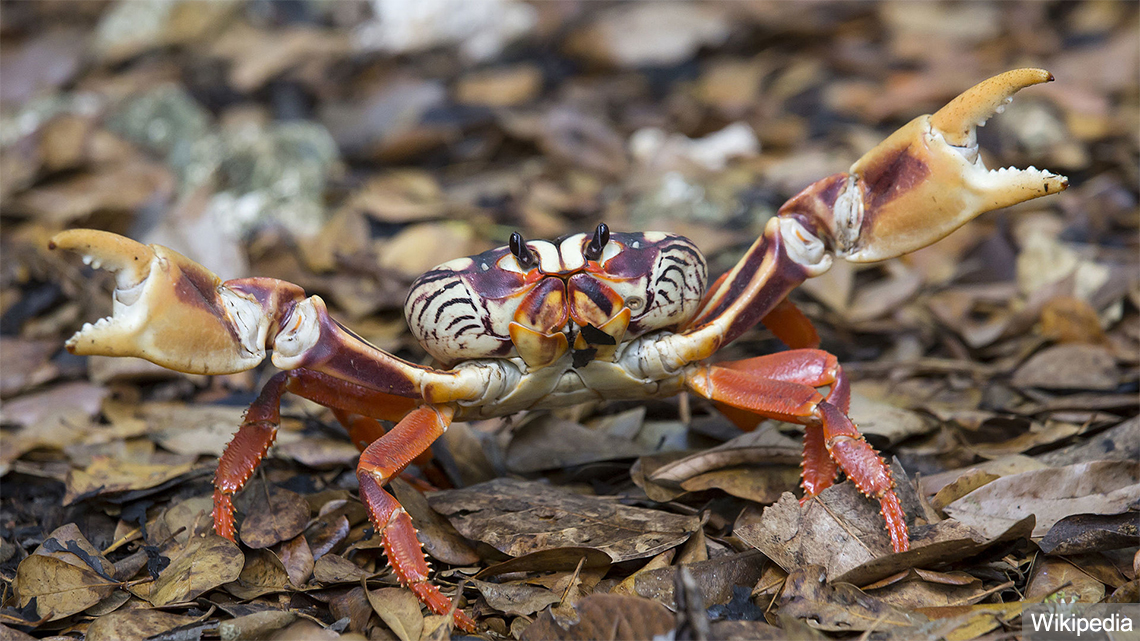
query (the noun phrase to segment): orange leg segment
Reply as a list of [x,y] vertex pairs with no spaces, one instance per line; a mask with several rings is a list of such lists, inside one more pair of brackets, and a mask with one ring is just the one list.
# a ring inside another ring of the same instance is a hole
[[[431,443],[450,425],[453,408],[415,407],[413,400],[376,391],[311,370],[295,369],[274,374],[247,411],[243,423],[223,453],[215,476],[214,510],[215,532],[231,540],[235,538],[233,495],[244,486],[273,443],[280,420],[280,406],[283,393],[287,391],[331,407],[348,429],[355,443],[367,440],[358,468],[361,496],[367,507],[372,522],[382,538],[386,555],[398,578],[436,613],[447,614],[451,604],[428,579],[428,568],[411,519],[395,499],[380,487],[392,477],[430,450]],[[454,615],[457,626],[467,631],[475,631],[474,622],[458,609]],[[398,424],[386,434],[378,421],[370,417],[399,420]]]
[[[702,396],[736,409],[751,412],[763,417],[803,424],[805,428],[803,479],[806,500],[833,484],[838,469],[842,469],[861,492],[879,500],[894,550],[900,552],[909,549],[907,528],[889,471],[881,457],[866,442],[846,414],[850,401],[850,386],[834,356],[818,350],[804,349],[698,368],[687,377],[688,386]],[[831,387],[826,398],[814,388],[823,386]]]
[[[410,413],[383,437],[370,445],[362,454],[357,471],[361,497],[381,538],[386,555],[400,582],[407,587],[434,612],[445,615],[450,609],[451,603],[429,580],[429,569],[410,517],[394,497],[381,487],[409,464],[443,433],[452,420],[454,410],[450,407],[423,406]],[[475,631],[475,623],[457,608],[454,615],[456,625],[467,632]]]

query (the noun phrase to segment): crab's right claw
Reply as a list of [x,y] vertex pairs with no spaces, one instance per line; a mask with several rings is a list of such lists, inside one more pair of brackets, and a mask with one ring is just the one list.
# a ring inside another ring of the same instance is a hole
[[295,285],[296,292],[282,292],[275,288],[259,291],[257,287],[229,288],[213,273],[190,259],[162,246],[142,244],[115,234],[94,230],[78,229],[61,232],[51,239],[49,247],[73,251],[82,255],[86,264],[113,272],[116,278],[112,316],[84,326],[65,344],[70,352],[81,355],[136,356],[177,371],[200,374],[224,374],[248,370],[264,360],[267,334],[277,320],[280,294],[293,299],[303,294]]
[[1069,185],[1066,177],[1032,167],[1027,169],[1005,168],[988,170],[981,161],[975,130],[994,114],[1002,112],[1017,91],[1029,86],[1053,80],[1053,75],[1042,69],[1025,68],[1008,71],[969,88],[933,115],[917,117],[859,159],[850,170],[849,185],[837,204],[834,228],[838,254],[854,262],[872,262],[905,254],[936,242],[981,213],[1062,191]]

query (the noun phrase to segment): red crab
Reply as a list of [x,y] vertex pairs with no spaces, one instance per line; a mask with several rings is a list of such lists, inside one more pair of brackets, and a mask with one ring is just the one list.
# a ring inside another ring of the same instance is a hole
[[[290,283],[262,277],[222,282],[207,269],[166,248],[92,230],[68,230],[55,236],[51,246],[80,252],[89,264],[115,272],[113,315],[83,328],[66,343],[72,353],[137,356],[183,373],[224,374],[255,368],[272,348],[272,363],[282,370],[269,380],[220,460],[215,479],[215,531],[232,540],[235,530],[231,497],[246,483],[276,437],[282,393],[288,391],[331,408],[363,451],[357,471],[361,496],[397,577],[437,614],[450,611],[450,602],[429,579],[428,568],[409,515],[382,486],[420,455],[455,421],[500,416],[523,410],[563,406],[593,399],[649,399],[691,390],[725,408],[729,417],[748,429],[762,416],[804,425],[803,487],[807,498],[830,486],[841,469],[863,493],[878,500],[895,551],[908,550],[908,530],[888,470],[848,417],[849,385],[835,357],[816,348],[818,339],[808,320],[784,299],[796,285],[829,269],[835,255],[857,263],[885,260],[931,244],[981,213],[1066,189],[1067,178],[1037,168],[986,170],[980,158],[974,130],[1023,88],[1053,79],[1044,69],[1018,69],[996,76],[969,89],[933,115],[916,118],[858,160],[849,171],[818,180],[786,203],[736,266],[706,289],[706,260],[688,239],[665,233],[611,233],[606,226],[555,241],[526,241],[516,232],[507,246],[444,264],[419,277],[410,290],[404,310],[412,332],[437,362],[436,368],[412,364],[373,347],[329,317],[323,300]],[[793,350],[734,362],[710,364],[705,360],[760,321]],[[474,621],[456,609],[456,625],[473,631]],[[378,420],[398,422],[386,434]]]

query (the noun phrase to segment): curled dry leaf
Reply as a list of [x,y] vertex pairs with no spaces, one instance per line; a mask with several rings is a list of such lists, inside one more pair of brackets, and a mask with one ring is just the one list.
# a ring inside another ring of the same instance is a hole
[[502,584],[473,580],[474,587],[479,590],[490,607],[505,614],[528,616],[550,605],[557,603],[561,600],[561,595],[554,592],[547,588],[523,583],[508,583]]
[[575,494],[541,483],[502,478],[468,488],[434,493],[428,499],[432,507],[449,518],[461,534],[471,539],[482,541],[507,554],[518,556],[535,550],[569,546],[595,547],[609,554],[615,562],[647,557],[683,542],[698,525],[700,519],[622,505],[612,500]]
[[299,535],[305,528],[309,520],[310,514],[309,506],[301,495],[273,485],[259,482],[251,485],[243,495],[249,507],[245,518],[241,524],[240,537],[244,544],[254,549],[266,548]]
[[650,453],[652,449],[623,438],[616,437],[601,431],[589,429],[579,423],[545,413],[533,416],[516,429],[506,450],[506,465],[511,471],[522,474],[616,459],[631,458]]
[[195,537],[176,555],[153,583],[144,583],[134,586],[131,592],[157,606],[194,599],[204,592],[238,579],[245,563],[245,558],[236,544],[214,533],[203,537]]
[[[117,460],[107,457],[101,456],[94,459],[90,466],[84,469],[74,469],[68,475],[66,483],[67,488],[63,504],[69,505],[79,499],[134,490],[148,490],[164,484],[192,471],[195,467],[194,458],[177,460],[173,463],[139,463]],[[203,468],[204,474],[209,471]]]
[[1048,389],[1076,389],[1112,391],[1120,383],[1120,375],[1114,358],[1108,349],[1100,346],[1083,344],[1061,344],[1046,349],[1034,355],[1014,373],[1012,384],[1017,387],[1034,387]]
[[1066,560],[1054,557],[1046,557],[1035,565],[1033,574],[1028,583],[1024,597],[1026,601],[1039,602],[1049,596],[1062,602],[1093,603],[1101,602],[1105,595],[1105,585]]
[[218,633],[222,641],[237,641],[263,638],[293,622],[297,617],[295,613],[277,610],[267,610],[259,612],[255,612],[218,623]]
[[945,510],[948,515],[975,528],[987,536],[994,536],[1030,515],[1036,517],[1035,537],[1044,536],[1055,523],[1064,517],[1076,514],[1118,514],[1140,499],[1140,472],[1133,461],[1095,461],[1056,468],[1028,472],[998,479],[946,506]]
[[[703,595],[705,606],[726,603],[732,600],[735,587],[740,586],[751,588],[760,580],[765,562],[764,556],[756,551],[749,551],[719,557],[705,561],[685,565]],[[638,595],[660,602],[671,608],[675,607],[675,577],[678,570],[677,565],[638,573],[634,582],[634,588]]]
[[86,641],[139,641],[156,636],[180,626],[188,625],[200,620],[201,617],[184,616],[157,610],[143,609],[132,609],[97,617],[90,625],[85,636]]
[[284,592],[289,589],[290,578],[280,561],[267,550],[252,550],[245,557],[244,564],[236,581],[226,584],[225,589],[235,596],[241,599],[253,599],[266,594]]
[[336,554],[325,554],[315,561],[313,573],[313,578],[321,583],[354,583],[367,576],[366,572],[351,562]]
[[767,422],[754,431],[746,433],[711,449],[688,456],[656,468],[649,476],[652,481],[679,483],[703,473],[726,467],[753,464],[783,464],[798,465],[802,459],[802,443],[779,432],[775,423]]
[[572,547],[563,547],[533,552],[484,568],[474,578],[483,579],[509,573],[520,572],[546,572],[569,571],[577,569],[580,563],[582,571],[600,571],[604,573],[612,563],[610,556],[604,552],[594,548]]
[[36,554],[28,557],[18,565],[13,588],[21,608],[25,607],[35,598],[37,614],[50,620],[56,620],[82,611],[94,605],[112,593],[119,583],[102,577],[85,565],[75,565],[57,557]]
[[790,572],[779,601],[779,614],[793,617],[806,622],[810,627],[832,631],[858,631],[911,626],[925,622],[926,618],[892,605],[881,599],[867,595],[852,584],[840,582],[828,584],[825,579],[826,571],[822,566],[809,565]]
[[401,641],[419,641],[424,625],[424,620],[418,599],[409,589],[401,588],[384,588],[376,590],[365,590],[368,601],[376,613]]
[[1118,549],[1134,546],[1140,535],[1140,513],[1131,510],[1119,514],[1111,515],[1079,514],[1063,518],[1054,525],[1039,543],[1043,553],[1050,554],[1069,555],[1104,550]]
[[[1028,537],[1033,528],[1033,518],[1029,517],[1014,524],[996,537],[989,538],[968,526],[953,520],[942,521],[923,528],[911,527],[911,550],[890,555],[885,541],[878,545],[879,553],[874,553],[864,541],[874,539],[863,531],[855,529],[850,522],[841,521],[832,516],[837,511],[820,509],[814,515],[809,511],[815,500],[802,508],[793,495],[785,494],[777,504],[765,509],[760,522],[739,527],[734,531],[740,539],[760,550],[787,572],[809,564],[825,566],[829,580],[862,585],[881,579],[911,567],[932,567],[972,556],[998,543]],[[817,498],[827,502],[826,494],[835,488],[829,488]],[[859,532],[859,538],[853,537],[852,532]],[[856,498],[865,501],[856,491]]]
[[296,587],[302,587],[312,575],[315,563],[312,552],[304,536],[299,535],[290,540],[282,542],[275,554],[288,575],[290,583]]
[[655,601],[636,597],[607,594],[592,594],[580,600],[573,608],[578,616],[576,621],[557,621],[550,611],[543,612],[521,635],[521,641],[557,640],[562,641],[591,641],[597,639],[644,639],[666,634],[673,630],[674,615],[663,605]]

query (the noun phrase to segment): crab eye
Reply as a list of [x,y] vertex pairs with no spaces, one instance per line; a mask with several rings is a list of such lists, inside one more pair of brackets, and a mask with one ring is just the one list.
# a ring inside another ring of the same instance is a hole
[[529,269],[537,263],[537,258],[526,244],[520,233],[516,231],[512,233],[509,243],[510,249],[522,269]]
[[601,257],[604,249],[609,241],[609,231],[608,226],[604,223],[600,223],[597,227],[593,237],[584,250],[584,257],[590,261],[598,261]]

